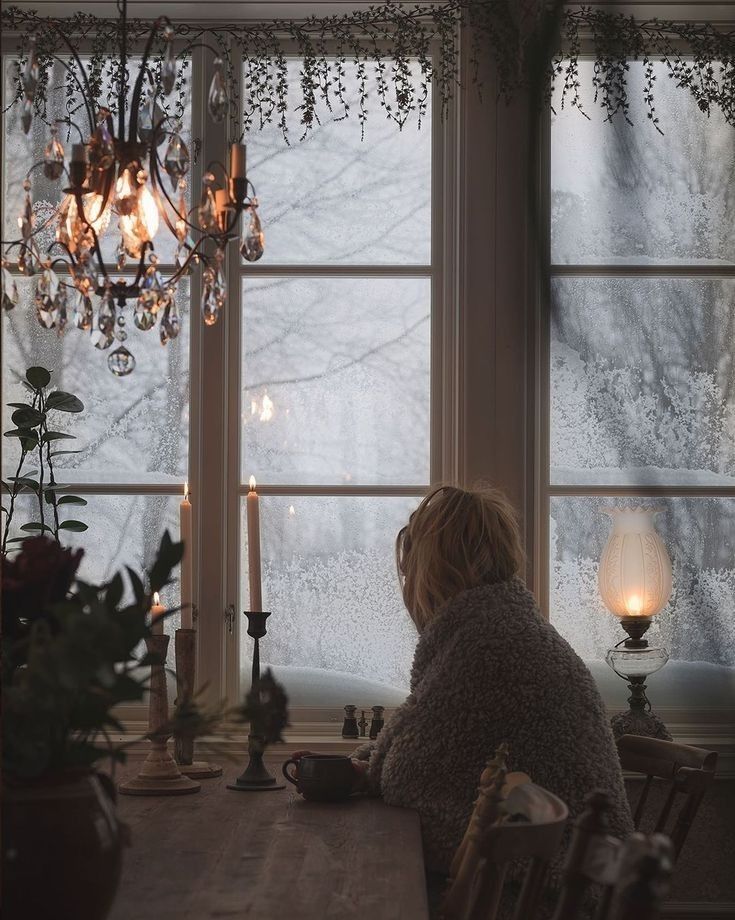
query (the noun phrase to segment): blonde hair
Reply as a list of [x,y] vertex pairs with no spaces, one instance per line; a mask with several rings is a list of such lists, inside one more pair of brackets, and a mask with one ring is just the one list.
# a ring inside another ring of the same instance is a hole
[[406,608],[420,632],[446,601],[465,590],[510,579],[523,566],[523,551],[515,512],[507,498],[498,490],[484,487],[470,490],[444,485],[436,488],[424,498],[396,539],[396,560]]

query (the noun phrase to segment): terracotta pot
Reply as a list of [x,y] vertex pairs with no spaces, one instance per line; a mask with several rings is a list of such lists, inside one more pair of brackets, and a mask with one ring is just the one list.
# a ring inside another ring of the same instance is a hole
[[74,770],[32,781],[17,782],[6,777],[3,789],[2,818],[3,920],[50,920],[61,917],[76,920],[104,920],[110,910],[120,878],[123,844],[127,829],[116,817],[114,786],[108,776],[83,770]]

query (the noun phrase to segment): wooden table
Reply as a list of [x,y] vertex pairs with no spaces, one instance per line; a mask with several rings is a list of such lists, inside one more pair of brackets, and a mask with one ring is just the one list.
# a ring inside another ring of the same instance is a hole
[[379,800],[357,799],[341,804],[308,803],[291,788],[270,792],[236,792],[224,788],[240,770],[226,770],[223,778],[203,781],[201,791],[193,795],[163,798],[119,796],[118,814],[131,828],[132,846],[125,851],[121,885],[109,920],[207,920],[211,918],[256,918],[260,920],[342,920],[361,918],[372,920],[427,920],[427,909],[419,821],[416,812],[387,806]]

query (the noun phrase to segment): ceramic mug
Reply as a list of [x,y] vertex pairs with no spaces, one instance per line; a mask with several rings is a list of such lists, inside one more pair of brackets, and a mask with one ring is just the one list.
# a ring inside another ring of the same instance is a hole
[[[298,792],[308,800],[317,801],[343,801],[351,795],[354,789],[355,775],[351,760],[348,756],[337,754],[309,754],[301,756],[298,760],[290,759],[282,766],[283,776],[296,787]],[[291,773],[287,768],[293,764],[296,768],[295,773]]]

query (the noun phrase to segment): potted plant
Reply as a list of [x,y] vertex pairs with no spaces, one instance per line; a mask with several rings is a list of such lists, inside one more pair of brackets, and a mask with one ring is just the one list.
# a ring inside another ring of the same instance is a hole
[[45,534],[25,540],[14,558],[2,559],[2,662],[3,818],[2,863],[4,916],[11,920],[62,916],[82,920],[101,920],[107,915],[119,881],[124,831],[115,814],[113,783],[95,769],[103,758],[124,759],[124,750],[111,742],[110,733],[123,731],[113,712],[117,704],[143,699],[150,660],[136,652],[149,632],[148,617],[153,592],[162,590],[182,556],[183,544],[173,543],[166,532],[146,582],[131,568],[102,585],[91,585],[75,577],[83,551],[66,549]]

